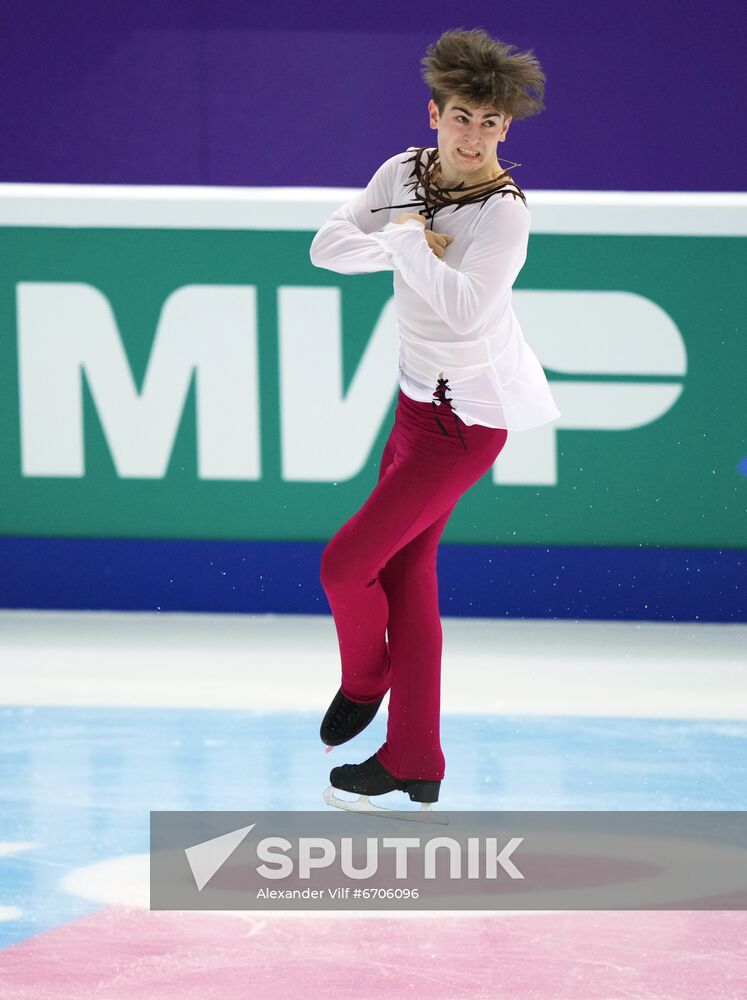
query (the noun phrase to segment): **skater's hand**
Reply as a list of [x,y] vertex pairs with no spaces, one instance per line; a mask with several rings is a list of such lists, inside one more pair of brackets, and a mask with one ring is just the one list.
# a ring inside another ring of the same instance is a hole
[[[425,227],[424,231],[427,243],[434,254],[439,258],[443,256],[445,249],[453,240],[453,236],[446,233],[437,233]],[[396,224],[401,224],[411,219],[425,223],[425,218],[422,214],[408,213],[402,213],[395,221]]]
[[426,229],[425,236],[430,248],[437,257],[442,257],[446,247],[454,240],[452,235],[444,233],[439,233]]
[[422,222],[424,225],[426,220],[424,214],[408,213],[403,213],[395,220],[395,224],[402,224],[406,222],[411,219]]

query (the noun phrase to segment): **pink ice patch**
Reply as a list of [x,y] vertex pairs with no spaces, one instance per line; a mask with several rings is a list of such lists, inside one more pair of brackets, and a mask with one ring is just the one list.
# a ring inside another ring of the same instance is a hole
[[562,912],[392,917],[253,915],[251,920],[186,912],[147,911],[110,906],[0,952],[0,995],[18,1000],[201,1000],[211,997],[268,1000],[302,996],[305,1000],[396,998],[443,1000],[509,997],[519,1000],[544,1000],[561,995],[576,1000],[623,997],[639,1000],[726,1000],[743,996],[747,975],[747,913],[719,911],[684,912]]

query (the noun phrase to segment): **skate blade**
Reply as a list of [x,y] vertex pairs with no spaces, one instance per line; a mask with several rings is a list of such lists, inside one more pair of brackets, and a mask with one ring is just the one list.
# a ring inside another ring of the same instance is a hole
[[380,806],[370,801],[369,796],[360,794],[356,800],[350,801],[339,798],[334,794],[334,787],[330,785],[322,794],[323,799],[328,805],[354,812],[358,812],[393,819],[448,825],[450,821],[447,814],[432,811],[431,803],[420,803],[420,810],[395,810]]

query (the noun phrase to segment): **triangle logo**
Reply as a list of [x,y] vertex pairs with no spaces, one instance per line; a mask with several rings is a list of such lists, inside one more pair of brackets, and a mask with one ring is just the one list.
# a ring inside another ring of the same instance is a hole
[[247,826],[197,844],[184,850],[199,892],[204,887],[241,843],[256,824]]

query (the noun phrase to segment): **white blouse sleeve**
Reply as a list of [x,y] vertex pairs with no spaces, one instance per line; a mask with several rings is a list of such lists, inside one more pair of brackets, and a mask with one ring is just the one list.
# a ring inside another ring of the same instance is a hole
[[[426,241],[423,224],[414,219],[401,224],[391,223],[373,236],[383,250],[388,251],[393,264],[405,280],[458,335],[468,335],[480,327],[500,300],[511,288],[526,259],[531,216],[525,204],[510,194],[493,196],[480,210],[486,214],[479,220],[459,268],[451,266],[433,253]],[[444,228],[448,233],[448,221],[444,216]]]
[[372,213],[371,209],[392,204],[398,165],[404,157],[402,153],[389,158],[379,167],[364,190],[337,208],[316,234],[310,246],[310,259],[315,266],[346,274],[358,274],[393,269],[392,255],[369,234],[381,228],[388,216],[387,210]]

